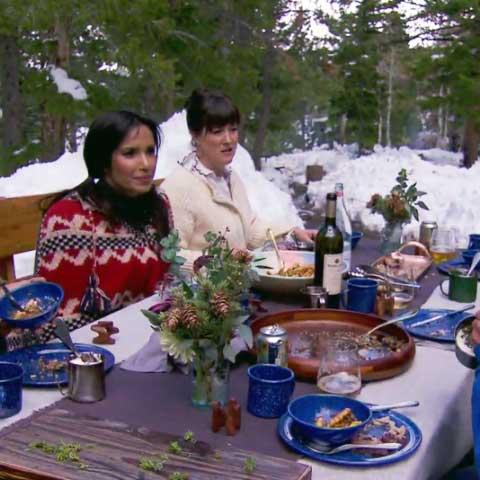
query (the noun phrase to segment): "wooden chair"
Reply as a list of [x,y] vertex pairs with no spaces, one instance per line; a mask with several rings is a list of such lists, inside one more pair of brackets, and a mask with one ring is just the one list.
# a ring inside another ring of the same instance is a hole
[[[39,228],[43,213],[48,206],[51,199],[54,198],[56,193],[53,193],[29,196],[6,198],[0,197],[0,277],[10,282],[16,278],[14,264],[14,254],[35,250]],[[161,183],[162,179],[159,179],[154,181],[157,186]]]
[[14,254],[35,250],[38,232],[44,208],[52,194],[38,195],[21,197],[5,198],[0,198],[0,277],[8,281],[12,281],[16,278],[14,264]]

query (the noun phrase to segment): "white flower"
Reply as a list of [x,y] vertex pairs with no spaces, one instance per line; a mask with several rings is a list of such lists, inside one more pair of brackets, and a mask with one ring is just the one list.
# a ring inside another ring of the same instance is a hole
[[159,332],[160,343],[163,349],[168,352],[171,356],[180,361],[184,363],[188,363],[192,362],[195,356],[195,353],[192,348],[193,344],[193,340],[183,340],[178,338],[175,334],[168,330],[164,329]]

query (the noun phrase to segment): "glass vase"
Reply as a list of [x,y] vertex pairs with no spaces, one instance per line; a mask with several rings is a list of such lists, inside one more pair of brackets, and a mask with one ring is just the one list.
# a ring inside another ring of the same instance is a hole
[[229,396],[230,361],[224,360],[213,363],[200,355],[196,355],[193,365],[192,394],[191,400],[193,405],[198,408],[209,408],[215,400],[226,406]]
[[401,245],[402,238],[403,222],[387,222],[381,234],[381,244],[380,249],[382,253],[386,254],[390,253],[399,249]]

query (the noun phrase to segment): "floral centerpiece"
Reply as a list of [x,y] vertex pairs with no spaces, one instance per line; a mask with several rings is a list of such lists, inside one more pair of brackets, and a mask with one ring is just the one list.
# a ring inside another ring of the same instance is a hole
[[143,312],[159,332],[161,345],[169,354],[179,361],[193,364],[194,381],[192,399],[193,404],[197,406],[208,406],[214,400],[226,402],[228,394],[228,379],[230,363],[235,361],[236,354],[241,350],[252,345],[252,333],[250,327],[243,323],[245,319],[245,313],[241,305],[242,298],[248,298],[246,294],[251,284],[253,272],[250,267],[251,257],[248,252],[231,250],[223,235],[209,232],[205,236],[208,246],[194,263],[192,280],[186,281],[180,273],[180,267],[184,260],[177,255],[179,248],[178,234],[174,232],[162,241],[164,259],[171,262],[173,269],[171,273],[178,280],[177,285],[171,288],[171,306],[168,310],[156,314],[149,311]]
[[386,225],[382,234],[382,252],[386,253],[395,250],[400,246],[403,223],[410,223],[412,217],[418,221],[419,217],[418,208],[429,210],[426,204],[422,201],[418,199],[427,193],[417,190],[417,183],[408,184],[408,176],[405,169],[401,169],[397,175],[396,180],[397,183],[393,186],[389,194],[382,196],[377,193],[373,195],[367,205],[373,213],[378,213],[382,215],[386,221]]

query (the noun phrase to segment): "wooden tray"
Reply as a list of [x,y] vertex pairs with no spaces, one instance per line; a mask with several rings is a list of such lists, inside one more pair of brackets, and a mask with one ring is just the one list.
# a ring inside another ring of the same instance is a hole
[[[289,359],[288,364],[299,378],[316,380],[320,360],[314,354],[310,357],[293,353],[299,350],[303,340],[299,337],[309,334],[314,334],[338,331],[352,331],[360,336],[376,325],[384,321],[375,315],[342,310],[324,309],[302,309],[300,310],[289,310],[263,316],[253,321],[251,326],[254,335],[258,333],[261,327],[274,324],[279,324],[287,330],[289,345]],[[402,373],[408,369],[413,360],[415,353],[415,345],[413,340],[407,332],[395,325],[389,325],[377,332],[385,333],[405,342],[400,351],[396,352],[392,351],[378,359],[359,359],[363,381],[378,380],[393,377]]]
[[[387,255],[383,256],[372,262],[372,266],[384,273],[394,277],[411,280],[417,280],[423,276],[432,264],[432,258],[427,248],[419,242],[414,241],[410,241],[401,246],[398,250]],[[403,253],[403,250],[414,247],[419,254],[409,254]]]
[[[0,437],[0,479],[32,480],[139,480],[167,479],[174,471],[188,473],[191,480],[230,479],[311,480],[311,467],[297,462],[246,451],[229,445],[225,436],[225,447],[219,451],[200,439],[202,435],[197,435],[197,441],[193,443],[169,434],[152,431],[146,427],[137,428],[118,422],[77,416],[64,410],[54,409],[33,416],[17,425],[10,427]],[[48,455],[35,448],[28,448],[31,443],[40,441],[57,444],[61,441],[87,446],[79,454],[81,461],[88,465],[82,470],[75,464],[57,461],[53,455]],[[158,456],[164,454],[169,456],[162,471],[158,473],[141,470],[138,465],[140,458]],[[255,460],[256,468],[250,476],[244,470],[245,461],[249,456]],[[169,453],[168,448],[171,441],[178,441],[183,450],[177,454]]]

